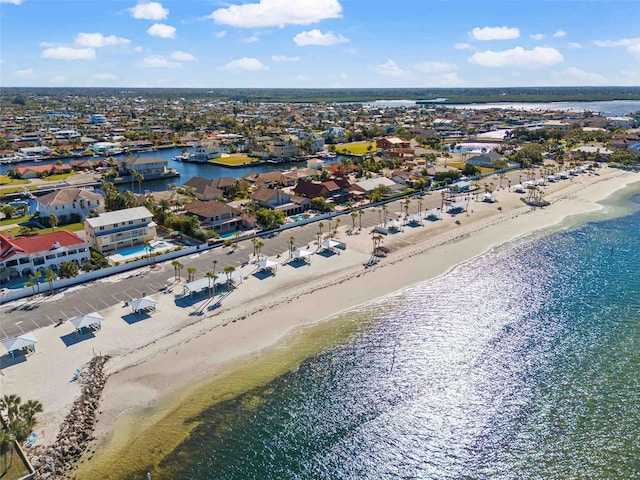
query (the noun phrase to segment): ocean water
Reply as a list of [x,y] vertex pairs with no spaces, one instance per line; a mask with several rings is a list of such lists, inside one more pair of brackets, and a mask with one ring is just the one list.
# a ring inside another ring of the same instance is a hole
[[[640,479],[640,223],[640,193],[619,199],[630,215],[581,225],[505,245],[463,265],[442,278],[418,284],[341,317],[355,326],[346,338],[268,383],[208,408],[188,422],[196,426],[185,440],[153,467],[153,479],[473,479]],[[128,478],[143,478],[143,470]]]

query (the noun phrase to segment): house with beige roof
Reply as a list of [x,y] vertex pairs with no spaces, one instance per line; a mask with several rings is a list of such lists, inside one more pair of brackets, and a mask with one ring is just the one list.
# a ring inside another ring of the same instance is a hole
[[70,221],[72,215],[78,215],[81,220],[93,214],[102,213],[104,210],[104,197],[96,192],[85,189],[73,187],[68,187],[63,189],[57,190],[37,198],[37,202],[36,211],[43,217],[48,217],[53,213],[64,223],[65,217]]
[[87,235],[87,240],[96,251],[105,254],[115,253],[120,249],[143,245],[156,239],[156,224],[153,220],[153,215],[145,206],[132,208],[108,212],[84,220],[85,231]]
[[204,228],[209,228],[216,232],[221,233],[231,232],[241,229],[243,222],[243,211],[218,200],[214,200],[204,201],[196,200],[185,205],[184,209],[187,215],[196,216]]

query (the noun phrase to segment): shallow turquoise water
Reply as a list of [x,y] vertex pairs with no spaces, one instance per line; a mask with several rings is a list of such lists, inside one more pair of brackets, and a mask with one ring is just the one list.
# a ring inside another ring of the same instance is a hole
[[636,213],[505,246],[462,266],[441,279],[421,283],[364,308],[367,319],[347,342],[303,363],[300,368],[238,398],[212,407],[193,420],[201,422],[186,442],[164,459],[158,479],[353,479],[372,478],[481,479],[640,479],[640,255],[640,194],[624,200]]

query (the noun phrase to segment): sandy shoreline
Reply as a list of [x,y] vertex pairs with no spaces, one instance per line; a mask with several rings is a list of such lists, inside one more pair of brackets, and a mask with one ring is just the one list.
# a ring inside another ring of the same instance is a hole
[[[150,318],[130,323],[122,319],[129,312],[118,306],[100,312],[106,320],[94,338],[67,346],[60,338],[73,330],[71,325],[45,328],[35,332],[39,340],[38,351],[24,362],[2,369],[0,379],[3,391],[15,393],[27,399],[39,399],[44,405],[45,411],[36,430],[40,436],[38,443],[48,444],[54,441],[59,426],[74,399],[79,395],[78,384],[70,381],[75,369],[87,363],[94,354],[111,355],[106,370],[110,375],[104,392],[96,434],[100,448],[109,444],[115,431],[124,436],[134,428],[131,420],[153,411],[157,418],[168,405],[191,392],[199,383],[231,364],[276,344],[294,329],[310,325],[416,283],[442,275],[458,265],[488,251],[491,247],[557,224],[567,217],[600,209],[598,202],[639,179],[636,173],[605,168],[598,175],[581,175],[572,180],[550,185],[545,196],[552,206],[534,210],[520,202],[521,195],[503,190],[497,191],[498,203],[470,202],[469,215],[448,216],[441,222],[426,222],[424,227],[404,227],[404,232],[385,237],[384,245],[392,251],[374,267],[362,267],[370,259],[371,241],[369,234],[347,235],[347,225],[340,229],[338,238],[348,246],[341,254],[328,257],[313,255],[311,266],[280,265],[276,276],[260,280],[251,275],[254,265],[242,269],[246,279],[223,303],[221,308],[200,315],[194,315],[207,301],[202,300],[186,308],[175,305],[173,293],[153,295],[159,302],[158,311]],[[164,264],[167,280],[173,280],[173,267]]]

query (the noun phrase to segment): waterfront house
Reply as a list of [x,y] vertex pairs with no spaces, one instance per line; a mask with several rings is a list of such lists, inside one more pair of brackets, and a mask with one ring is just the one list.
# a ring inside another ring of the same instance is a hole
[[67,188],[56,190],[45,195],[37,198],[37,205],[36,209],[39,213],[41,217],[48,217],[53,213],[60,219],[62,223],[66,223],[64,220],[70,221],[72,215],[77,215],[81,221],[93,213],[101,213],[104,209],[104,197],[101,195],[90,190],[73,187],[67,187]]
[[189,188],[198,199],[203,201],[216,199],[224,197],[229,193],[229,189],[239,181],[230,177],[223,177],[208,179],[202,177],[196,176],[185,182],[184,186]]
[[477,167],[492,168],[496,162],[506,160],[506,158],[497,152],[491,150],[490,152],[472,156],[468,159],[466,163]]
[[159,177],[166,173],[168,166],[168,160],[162,158],[138,157],[126,157],[121,163],[121,168],[125,175],[130,175],[134,171],[142,175],[145,179],[149,179]]
[[248,181],[256,188],[274,188],[280,186],[290,186],[294,183],[293,179],[286,176],[281,172],[276,171],[271,172],[259,173],[249,173],[242,177],[242,179]]
[[243,212],[239,209],[217,200],[204,201],[196,200],[185,205],[185,213],[188,215],[196,216],[199,220],[204,228],[209,228],[216,232],[221,233],[232,232],[241,229],[243,222],[242,216]]
[[71,232],[61,230],[51,233],[20,237],[13,240],[10,236],[0,235],[0,282],[4,282],[16,277],[27,277],[38,271],[43,272],[49,268],[57,272],[62,262],[71,261],[80,266],[91,258],[88,243],[84,240]]
[[72,170],[71,166],[67,164],[63,164],[59,165],[45,165],[23,166],[18,166],[14,167],[10,170],[14,176],[24,179],[32,178],[36,178],[52,174],[62,173],[66,173]]
[[299,214],[310,208],[311,204],[310,200],[304,197],[288,194],[279,189],[268,189],[264,188],[256,191],[252,194],[251,198],[259,207],[272,209],[282,211],[288,216]]
[[402,139],[398,137],[385,137],[376,139],[376,147],[383,150],[388,149],[406,149],[410,148],[410,142]]
[[293,190],[295,194],[311,199],[320,197],[326,199],[330,197],[331,193],[328,187],[321,183],[308,182],[304,181],[299,181]]
[[121,249],[141,245],[156,239],[156,225],[153,221],[153,214],[143,206],[103,213],[95,217],[85,219],[84,223],[87,240],[96,251],[109,254],[114,253]]

